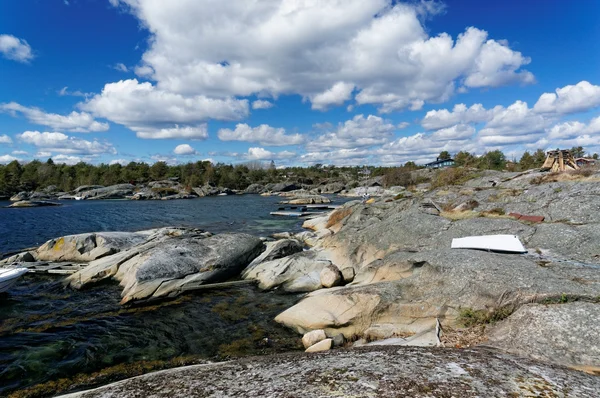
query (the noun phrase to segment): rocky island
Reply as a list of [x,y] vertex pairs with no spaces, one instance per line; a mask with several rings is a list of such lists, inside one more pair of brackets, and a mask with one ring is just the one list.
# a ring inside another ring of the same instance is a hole
[[[226,289],[228,283],[257,283],[258,289],[307,294],[298,302],[273,320],[297,332],[308,352],[329,351],[321,354],[290,354],[181,368],[142,376],[73,396],[90,397],[135,396],[171,396],[174,389],[185,395],[210,395],[220,390],[225,396],[252,395],[259,391],[269,391],[269,396],[355,394],[362,396],[456,396],[517,396],[521,394],[593,397],[600,388],[600,334],[595,332],[600,309],[600,173],[596,170],[563,173],[470,171],[457,168],[434,172],[429,183],[403,188],[361,201],[351,201],[331,212],[304,221],[305,231],[297,234],[283,233],[262,239],[242,233],[214,234],[189,228],[165,228],[136,232],[99,232],[55,238],[36,249],[3,260],[1,265],[76,264],[78,270],[66,278],[65,285],[76,290],[110,279],[120,282],[122,306],[139,305],[172,298],[210,286]],[[517,236],[528,251],[524,254],[451,248],[453,238],[500,234]]]

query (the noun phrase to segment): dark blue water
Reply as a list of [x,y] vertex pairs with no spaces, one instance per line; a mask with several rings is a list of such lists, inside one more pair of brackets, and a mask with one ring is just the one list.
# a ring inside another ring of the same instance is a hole
[[187,200],[159,201],[135,201],[123,200],[101,201],[63,201],[63,206],[57,207],[22,208],[3,208],[11,203],[0,201],[0,253],[8,252],[39,245],[50,239],[61,236],[86,232],[111,231],[133,231],[168,226],[188,226],[200,228],[214,233],[239,231],[259,235],[285,231],[296,231],[301,229],[301,221],[293,218],[282,218],[270,216],[269,212],[278,210],[277,203],[283,198],[275,197],[262,197],[258,195],[232,195],[210,197]]
[[[250,286],[224,290],[200,292],[149,307],[125,308],[119,305],[121,288],[117,283],[109,282],[78,291],[63,288],[61,276],[37,275],[28,274],[8,294],[0,295],[0,397],[30,387],[44,392],[32,396],[48,396],[74,388],[78,389],[105,383],[153,369],[177,365],[182,357],[189,361],[225,360],[233,356],[265,354],[299,349],[299,337],[293,332],[275,323],[272,318],[299,300],[302,295],[286,295],[260,291]],[[271,217],[268,212],[277,210],[279,198],[248,195],[173,201],[87,201],[67,202],[61,207],[14,209],[0,208],[0,251],[6,252],[37,245],[57,236],[94,231],[130,231],[167,226],[193,226],[213,232],[237,231],[260,235],[276,232],[300,230],[302,220]]]

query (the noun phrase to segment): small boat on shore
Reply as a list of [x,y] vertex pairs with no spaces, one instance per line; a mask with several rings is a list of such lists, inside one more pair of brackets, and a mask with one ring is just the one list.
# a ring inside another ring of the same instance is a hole
[[14,285],[21,276],[28,272],[28,268],[6,268],[4,269],[0,269],[0,293],[6,292],[10,288]]

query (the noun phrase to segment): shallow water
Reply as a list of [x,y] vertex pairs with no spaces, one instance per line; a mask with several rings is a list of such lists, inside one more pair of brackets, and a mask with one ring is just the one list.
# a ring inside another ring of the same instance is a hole
[[[180,357],[193,358],[199,361],[227,359],[231,356],[265,354],[300,349],[297,334],[275,323],[272,318],[299,300],[301,296],[262,292],[251,286],[233,288],[220,291],[204,291],[152,306],[125,308],[119,305],[121,287],[111,281],[80,291],[62,288],[62,276],[34,275],[28,274],[8,294],[0,295],[0,395],[50,381],[96,372],[123,364],[135,365],[141,361],[170,361]],[[301,230],[301,220],[271,217],[268,212],[277,210],[277,202],[282,198],[247,195],[175,201],[89,201],[67,202],[61,207],[18,209],[0,209],[0,251],[6,252],[40,244],[49,239],[63,235],[93,231],[131,231],[171,225],[197,227],[213,232],[237,231],[265,235],[275,232]],[[117,375],[110,380],[125,377]]]

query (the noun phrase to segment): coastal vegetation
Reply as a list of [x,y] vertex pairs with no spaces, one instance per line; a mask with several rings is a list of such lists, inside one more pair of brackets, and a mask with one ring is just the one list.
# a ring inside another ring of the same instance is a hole
[[[218,186],[241,191],[252,184],[266,184],[294,180],[302,184],[318,184],[330,181],[341,181],[358,186],[357,181],[363,178],[382,177],[383,186],[410,186],[429,181],[427,176],[410,173],[423,167],[411,162],[398,167],[368,166],[339,166],[316,164],[309,167],[295,167],[277,168],[274,163],[266,164],[255,162],[234,165],[221,163],[214,164],[209,161],[190,162],[185,164],[173,165],[160,161],[151,165],[141,162],[131,162],[127,165],[115,164],[102,164],[94,165],[82,162],[72,165],[55,163],[51,158],[46,161],[34,160],[27,163],[11,162],[5,165],[0,164],[0,196],[8,196],[23,191],[37,191],[53,185],[58,191],[69,192],[80,186],[89,185],[99,185],[108,186],[125,183],[140,184],[172,178],[177,180],[184,186],[189,188],[207,185]],[[478,170],[494,170],[521,171],[542,166],[546,156],[543,150],[539,149],[532,154],[526,151],[519,160],[508,160],[505,154],[499,150],[491,151],[480,156],[464,151],[454,154],[455,165]],[[446,173],[438,175],[432,185],[439,186],[462,184],[467,177],[462,169],[451,169]],[[575,156],[583,156],[586,152],[581,146],[570,149]],[[444,159],[452,156],[446,151],[442,151],[438,157]],[[598,153],[591,156],[598,159]]]

